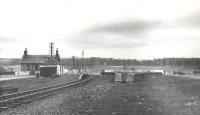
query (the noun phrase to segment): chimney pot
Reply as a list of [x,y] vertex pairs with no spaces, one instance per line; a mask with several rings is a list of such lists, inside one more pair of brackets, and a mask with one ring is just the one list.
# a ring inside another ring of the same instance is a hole
[[56,48],[56,55],[58,55],[58,48]]
[[28,54],[27,48],[25,48],[24,55],[27,56]]

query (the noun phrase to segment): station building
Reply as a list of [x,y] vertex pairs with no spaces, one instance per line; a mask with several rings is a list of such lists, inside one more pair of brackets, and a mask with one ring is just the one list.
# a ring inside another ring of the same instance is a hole
[[64,67],[62,63],[61,62],[60,56],[57,48],[56,53],[56,54],[51,56],[47,55],[29,55],[27,49],[28,48],[26,48],[22,57],[21,64],[21,71],[27,72],[28,70],[32,76],[33,75],[34,75],[36,71],[40,71],[41,76],[48,77],[56,76],[60,76],[63,75],[63,71]]

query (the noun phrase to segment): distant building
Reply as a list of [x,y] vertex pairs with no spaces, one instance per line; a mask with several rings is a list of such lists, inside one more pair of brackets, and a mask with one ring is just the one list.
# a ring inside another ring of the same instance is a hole
[[56,51],[56,55],[53,55],[52,58],[48,55],[29,55],[27,49],[28,48],[26,48],[22,57],[21,64],[21,71],[29,71],[34,73],[36,71],[40,71],[40,69],[41,67],[43,71],[42,71],[44,75],[44,71],[46,71],[50,73],[52,72],[51,70],[51,69],[46,68],[49,66],[50,67],[55,67],[56,65],[56,70],[54,68],[53,71],[55,71],[57,72],[53,72],[55,74],[62,75],[64,67],[63,66],[61,63],[60,54],[59,56],[58,49]]
[[56,58],[50,58],[49,60],[41,65],[40,66],[39,71],[40,69],[40,76],[47,77],[52,77],[64,75],[63,74],[64,67],[62,63],[61,65],[61,61],[60,63]]

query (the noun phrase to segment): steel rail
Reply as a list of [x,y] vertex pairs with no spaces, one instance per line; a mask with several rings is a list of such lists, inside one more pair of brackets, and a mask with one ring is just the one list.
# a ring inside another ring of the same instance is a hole
[[74,82],[59,84],[60,85],[55,85],[41,88],[37,89],[36,89],[25,91],[20,92],[16,93],[9,94],[1,96],[0,97],[0,101],[3,100],[13,97],[19,96],[22,95],[29,94],[34,92],[38,92],[52,88],[60,86],[68,85],[69,84],[75,83],[78,81],[72,81]]
[[78,85],[89,82],[89,81],[94,79],[96,77],[87,77],[89,78],[78,80],[73,82],[67,83],[51,86],[38,89],[37,89],[26,91],[21,92],[12,94],[6,95],[0,97],[0,111],[5,110],[12,107],[15,107],[22,104],[31,102],[42,98],[47,97],[49,96],[57,93],[63,91],[63,89]]

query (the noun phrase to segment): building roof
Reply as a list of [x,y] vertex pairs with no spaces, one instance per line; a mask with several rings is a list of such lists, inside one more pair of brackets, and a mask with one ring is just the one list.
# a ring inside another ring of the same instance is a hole
[[45,65],[57,65],[62,64],[55,58],[49,58],[49,60],[42,64]]
[[57,67],[57,65],[40,65],[40,68],[53,67]]
[[25,55],[27,56],[23,56],[21,62],[22,63],[41,63],[41,64],[47,61],[48,61],[48,57],[50,56],[46,55]]

